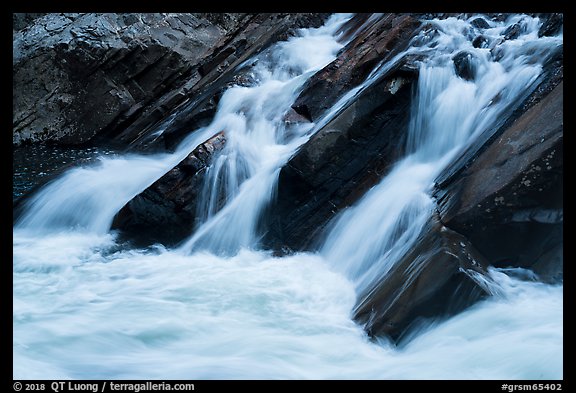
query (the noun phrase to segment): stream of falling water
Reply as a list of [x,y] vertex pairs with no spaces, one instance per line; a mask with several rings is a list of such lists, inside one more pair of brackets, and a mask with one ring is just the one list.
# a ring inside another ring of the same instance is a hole
[[[331,61],[341,47],[335,32],[351,15],[335,15],[322,28],[301,30],[298,36],[274,46],[261,57],[252,71],[258,83],[252,87],[233,87],[223,95],[213,123],[191,134],[173,154],[103,158],[98,165],[72,169],[30,198],[13,230],[13,378],[18,379],[530,379],[561,379],[563,375],[563,287],[514,279],[496,269],[490,273],[500,293],[454,317],[432,325],[400,349],[384,339],[374,344],[349,317],[359,289],[384,272],[418,231],[431,208],[427,191],[437,173],[461,147],[493,124],[505,106],[522,97],[537,78],[547,50],[562,41],[562,36],[537,39],[538,19],[520,15],[503,22],[492,22],[482,33],[496,40],[509,25],[520,22],[524,33],[500,45],[502,57],[497,63],[489,59],[487,49],[472,48],[466,33],[471,21],[452,18],[437,22],[439,34],[431,42],[411,50],[434,54],[434,61],[422,63],[408,146],[409,154],[355,206],[340,215],[320,252],[277,258],[258,248],[258,217],[273,194],[279,169],[314,130],[313,126],[286,127],[282,119],[308,77]],[[197,145],[224,128],[229,142],[210,170],[201,204],[204,221],[178,249],[167,249],[160,245],[144,249],[122,249],[109,229],[114,215],[124,204],[175,165]],[[463,48],[474,51],[478,58],[475,83],[458,79],[446,64],[454,52]],[[336,105],[345,105],[351,93]]]

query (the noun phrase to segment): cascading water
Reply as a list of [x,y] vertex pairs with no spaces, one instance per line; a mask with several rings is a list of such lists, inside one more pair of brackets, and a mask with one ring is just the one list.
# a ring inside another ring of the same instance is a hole
[[[507,26],[520,21],[524,32],[516,39],[499,43],[500,59],[492,62],[487,49],[473,48],[465,33],[471,23],[454,18],[435,22],[440,34],[424,45],[407,50],[428,55],[422,64],[406,157],[354,207],[340,215],[319,254],[302,253],[278,259],[258,249],[258,217],[274,193],[278,171],[303,141],[389,65],[381,64],[364,83],[345,96],[314,126],[287,128],[281,120],[308,77],[331,60],[342,45],[333,36],[349,15],[336,15],[319,29],[310,29],[262,54],[252,71],[256,84],[252,87],[232,87],[222,97],[217,115],[211,125],[190,135],[173,154],[102,159],[99,165],[71,170],[32,197],[14,228],[13,295],[13,378],[79,379],[277,379],[281,378],[344,379],[557,379],[562,378],[562,287],[517,280],[496,269],[490,272],[499,294],[442,323],[430,326],[400,350],[386,341],[372,343],[350,317],[357,291],[384,272],[414,239],[433,208],[427,191],[437,173],[467,143],[498,122],[499,114],[522,97],[541,71],[540,64],[550,47],[562,42],[562,36],[537,38],[538,19],[519,15],[483,30],[484,36],[497,41]],[[109,231],[113,216],[129,200],[169,170],[201,142],[224,129],[228,142],[209,170],[200,206],[203,222],[180,248],[171,251],[159,246],[144,250],[119,248]],[[453,54],[465,48],[477,58],[475,81],[462,81],[447,65]]]
[[[191,239],[182,246],[183,251],[206,249],[217,253],[230,254],[236,253],[240,248],[251,248],[258,245],[258,219],[266,205],[271,199],[278,174],[281,168],[299,146],[307,140],[312,125],[286,125],[283,118],[298,95],[304,83],[311,75],[334,59],[334,55],[343,45],[334,40],[333,34],[347,18],[342,16],[324,28],[305,33],[300,37],[277,45],[272,52],[261,55],[252,71],[252,77],[260,82],[254,87],[235,87],[228,90],[221,99],[220,108],[215,120],[226,133],[228,143],[208,171],[204,189],[198,205],[198,216],[202,219],[202,223]],[[219,211],[220,204],[225,206]]]
[[[503,112],[517,104],[530,93],[542,69],[541,64],[561,42],[562,38],[537,40],[538,19],[518,16],[507,22],[524,24],[524,33],[512,42],[502,40],[507,24],[493,24],[480,32],[492,42],[502,42],[495,49],[474,47],[469,32],[472,27],[468,21],[452,18],[433,21],[437,29],[437,35],[422,47],[411,49],[415,53],[428,53],[420,65],[418,86],[407,139],[407,156],[395,165],[388,175],[365,195],[360,202],[340,216],[331,228],[322,249],[323,255],[355,282],[359,292],[384,275],[398,259],[410,249],[435,206],[428,194],[434,180],[455,154],[482,133],[497,129]],[[460,53],[468,54],[474,59],[470,67],[475,74],[473,81],[466,80],[456,74],[452,59]],[[492,51],[499,51],[498,61],[493,59]]]
[[74,168],[61,177],[50,182],[24,204],[24,213],[16,220],[15,229],[19,232],[26,231],[48,233],[71,230],[92,233],[104,234],[109,232],[114,216],[124,205],[178,163],[196,146],[211,136],[209,128],[192,134],[184,140],[174,154],[160,154],[149,156],[129,155],[114,158],[100,157],[98,165]]

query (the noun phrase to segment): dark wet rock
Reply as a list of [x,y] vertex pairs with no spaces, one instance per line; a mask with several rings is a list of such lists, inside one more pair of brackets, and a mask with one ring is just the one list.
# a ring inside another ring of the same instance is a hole
[[158,242],[168,245],[172,245],[191,234],[196,225],[196,208],[199,194],[201,191],[206,170],[215,155],[224,147],[226,140],[224,133],[220,132],[208,140],[201,144],[177,165],[149,187],[130,201],[119,212],[114,219],[112,229],[120,229],[125,237],[143,243],[154,243]]
[[212,47],[226,32],[196,15],[186,14],[110,14],[48,14],[35,20],[33,24],[15,35],[13,43],[14,117],[13,143],[49,141],[57,141],[63,144],[80,144],[124,121],[124,117],[137,116],[141,110],[178,83],[191,77],[193,63],[207,55]]
[[465,51],[461,51],[454,56],[452,60],[453,60],[455,71],[458,76],[464,79],[469,81],[474,80],[476,72],[476,68],[475,61],[473,55],[469,52]]
[[[157,140],[156,129],[178,108],[194,97],[202,95],[205,99],[198,104],[208,107],[196,109],[202,119],[206,117],[214,95],[227,83],[232,80],[232,69],[248,58],[276,41],[288,38],[297,28],[321,25],[328,14],[309,13],[305,14],[107,14],[48,14],[34,19],[28,27],[14,34],[13,47],[13,141],[14,145],[48,141],[64,144],[77,144],[107,141],[139,149],[147,147]],[[160,136],[158,149],[163,149],[164,142]],[[201,119],[197,119],[190,124],[202,124]]]
[[472,42],[473,47],[478,48],[487,48],[489,45],[489,40],[485,37],[482,35],[480,35],[475,38],[474,39]]
[[562,279],[563,211],[563,83],[561,82],[519,116],[496,132],[494,137],[485,142],[479,153],[464,160],[457,160],[458,165],[451,165],[439,176],[434,194],[437,199],[442,221],[448,227],[466,236],[475,247],[495,266],[532,268],[545,281],[556,282]]
[[347,41],[354,37],[354,35],[368,28],[373,24],[377,22],[378,19],[375,14],[367,13],[357,13],[355,15],[342,25],[337,34],[341,34],[339,39],[343,42]]
[[491,20],[498,22],[503,22],[507,20],[512,14],[510,13],[488,13],[490,14],[486,14],[491,18]]
[[416,73],[403,71],[398,68],[391,71],[365,90],[349,105],[318,131],[282,169],[279,176],[277,198],[269,210],[269,231],[264,241],[267,246],[277,250],[286,249],[300,250],[309,248],[329,220],[339,211],[355,202],[387,173],[389,166],[402,156],[404,148],[409,119],[410,105],[413,87],[417,77]]
[[364,291],[358,294],[358,299],[353,311],[353,317],[372,336],[385,336],[397,342],[410,335],[411,330],[420,326],[428,321],[449,317],[463,310],[489,294],[489,289],[481,283],[490,279],[485,275],[488,263],[484,258],[465,237],[443,226],[436,216],[432,216],[421,232],[414,245],[387,273]]
[[284,121],[287,125],[310,122],[310,120],[306,113],[303,114],[298,112],[296,109],[292,108],[291,107],[284,117]]
[[[313,121],[317,121],[325,111],[347,92],[365,80],[368,75],[378,63],[389,60],[395,55],[404,50],[420,25],[419,19],[413,15],[405,14],[389,14],[382,15],[378,18],[368,19],[371,23],[366,23],[359,33],[341,51],[334,61],[314,75],[307,83],[301,94],[296,100],[293,107],[299,113]],[[360,16],[364,21],[365,16]]]
[[435,44],[431,41],[438,36],[439,32],[437,26],[431,22],[427,22],[422,25],[419,32],[411,41],[411,45],[414,47],[421,47],[425,45],[430,45],[435,46]]
[[[278,41],[285,40],[294,34],[296,29],[306,27],[319,27],[327,18],[329,14],[317,13],[302,13],[300,14],[262,14],[250,15],[236,30],[232,31],[219,41],[212,52],[203,60],[199,62],[198,74],[177,89],[172,90],[158,99],[156,103],[146,110],[120,133],[114,138],[130,144],[131,148],[142,150],[161,149],[174,150],[179,142],[188,134],[198,128],[208,125],[216,111],[219,100],[226,89],[232,85],[250,85],[255,83],[250,71],[250,64],[239,70],[241,64]],[[155,133],[158,128],[164,129],[162,133]]]
[[504,32],[504,39],[507,40],[515,39],[519,37],[522,32],[522,25],[519,23],[515,23],[515,24],[508,27]]
[[13,31],[18,31],[23,29],[27,27],[32,24],[34,20],[46,14],[44,13],[12,13],[12,21]]
[[[310,248],[329,220],[339,211],[355,202],[387,173],[390,165],[402,156],[408,124],[412,91],[417,77],[417,70],[409,65],[409,59],[403,59],[375,79],[374,83],[363,91],[336,114],[319,130],[309,140],[282,169],[279,176],[277,198],[268,210],[268,231],[263,241],[264,245],[281,253],[287,250],[301,250]],[[314,75],[293,106],[295,114],[287,115],[295,118],[297,114],[304,121],[317,121],[324,111],[335,103],[348,90],[364,81],[369,72],[383,59],[388,60],[405,49],[410,41],[420,30],[420,22],[412,15],[384,14],[378,17],[363,17],[363,27],[354,38],[340,53],[336,60]]]
[[563,46],[559,46],[557,50],[544,64],[544,68],[540,79],[541,81],[535,90],[522,104],[515,112],[511,120],[515,120],[518,116],[537,103],[563,81]]
[[548,59],[544,61],[543,70],[536,83],[536,87],[515,107],[511,108],[500,116],[500,121],[493,127],[487,130],[477,137],[474,143],[467,148],[449,164],[437,181],[442,182],[451,177],[457,176],[463,169],[467,167],[467,162],[471,162],[496,138],[515,121],[529,109],[539,102],[560,84],[563,80],[563,49],[560,45],[556,51],[552,53]]
[[483,18],[481,17],[477,17],[479,18],[476,18],[470,22],[471,25],[476,28],[485,29],[490,28],[490,26],[488,22]]
[[540,28],[538,32],[538,37],[547,36],[554,36],[558,34],[561,30],[563,26],[563,13],[553,13],[547,18]]
[[372,336],[385,336],[397,343],[409,340],[412,334],[432,320],[453,315],[498,290],[485,273],[488,266],[506,268],[507,274],[524,274],[527,279],[536,279],[549,283],[560,283],[563,279],[563,75],[562,54],[558,53],[546,61],[543,74],[537,87],[515,108],[504,114],[502,123],[455,159],[437,179],[433,194],[437,201],[438,212],[429,221],[414,244],[392,269],[359,294],[353,317]]

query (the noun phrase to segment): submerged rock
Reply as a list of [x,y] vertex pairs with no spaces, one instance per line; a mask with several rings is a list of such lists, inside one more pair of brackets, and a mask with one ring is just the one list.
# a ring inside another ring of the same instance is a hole
[[522,32],[523,26],[519,23],[515,23],[515,24],[507,28],[504,32],[504,39],[506,40],[510,40],[518,38]]
[[482,35],[478,35],[472,42],[473,47],[476,48],[487,48],[489,44],[489,42],[487,38]]
[[458,53],[453,57],[453,61],[456,74],[463,79],[470,81],[475,79],[476,69],[475,61],[473,55],[469,52],[463,51]]

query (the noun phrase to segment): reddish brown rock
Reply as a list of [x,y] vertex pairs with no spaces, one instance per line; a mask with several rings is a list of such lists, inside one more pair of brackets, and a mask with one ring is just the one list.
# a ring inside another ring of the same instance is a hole
[[349,42],[334,61],[313,76],[307,83],[303,91],[292,106],[296,111],[310,120],[315,121],[343,95],[349,90],[363,82],[368,75],[378,63],[389,60],[396,54],[404,50],[420,23],[417,17],[409,14],[398,14],[388,13],[370,20],[364,15],[358,16],[356,30],[366,23],[350,43]]
[[410,251],[395,264],[393,268],[362,293],[358,293],[358,300],[353,312],[354,318],[372,336],[386,336],[397,342],[412,329],[429,319],[445,318],[455,314],[488,295],[487,286],[478,284],[486,279],[487,262],[465,237],[443,226],[436,216],[433,216],[425,226]]

